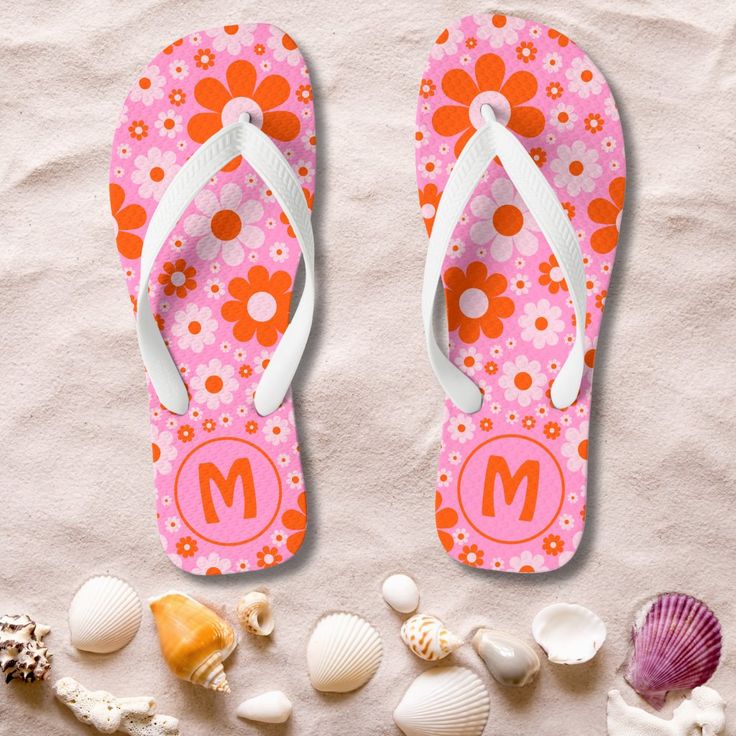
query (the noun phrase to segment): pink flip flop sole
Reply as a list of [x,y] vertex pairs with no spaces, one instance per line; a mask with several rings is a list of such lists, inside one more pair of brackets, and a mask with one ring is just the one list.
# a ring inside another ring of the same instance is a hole
[[417,114],[416,159],[420,206],[430,233],[437,206],[457,156],[482,121],[480,105],[491,104],[497,119],[515,133],[545,175],[571,219],[582,249],[587,281],[586,370],[576,403],[562,412],[551,405],[550,388],[574,341],[574,315],[565,281],[545,239],[498,161],[493,162],[472,196],[451,240],[443,267],[451,359],[481,387],[485,398],[480,412],[466,416],[447,399],[436,494],[436,522],[440,540],[448,554],[467,566],[524,573],[543,572],[561,567],[571,559],[581,539],[585,521],[589,415],[594,358],[617,243],[625,188],[624,141],[614,98],[601,73],[581,49],[558,31],[527,20],[501,15],[470,15],[447,27],[436,40],[421,82]]
[[[297,553],[306,531],[306,502],[291,395],[275,413],[261,418],[254,409],[253,396],[260,377],[287,326],[294,278],[301,252],[289,223],[269,189],[240,157],[231,162],[204,187],[181,218],[154,266],[150,301],[166,343],[185,380],[190,397],[189,413],[180,417],[162,407],[149,381],[150,409],[157,517],[162,544],[173,563],[190,573],[205,575],[245,572],[280,564]],[[116,241],[133,307],[137,307],[140,254],[147,227],[164,191],[187,159],[211,136],[245,112],[272,139],[292,165],[303,186],[310,208],[314,189],[316,145],[312,90],[306,64],[293,39],[273,25],[256,24],[218,27],[177,40],[155,57],[141,72],[125,102],[114,141],[110,173],[110,202],[117,229]]]

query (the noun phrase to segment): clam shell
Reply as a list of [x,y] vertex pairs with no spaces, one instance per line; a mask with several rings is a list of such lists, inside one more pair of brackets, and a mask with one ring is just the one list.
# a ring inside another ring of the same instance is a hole
[[285,723],[289,718],[292,711],[292,703],[282,691],[270,691],[244,701],[236,710],[236,716],[246,719],[266,723]]
[[374,627],[357,615],[348,613],[335,613],[323,617],[317,624],[309,640],[307,651],[307,662],[310,679],[314,688],[320,691],[342,693],[353,691],[366,683],[377,672],[382,656],[382,645],[380,636]]
[[237,607],[237,615],[240,622],[247,632],[259,636],[269,636],[273,631],[275,625],[269,595],[263,591],[254,590],[242,596]]
[[417,608],[419,604],[419,590],[414,580],[410,577],[404,574],[396,574],[390,576],[383,582],[382,589],[382,595],[387,604],[393,608],[397,612],[406,614],[414,612]]
[[400,634],[402,639],[414,654],[427,661],[437,661],[449,655],[463,644],[463,640],[448,630],[440,620],[433,616],[425,614],[418,614],[405,621],[402,626]]
[[722,646],[722,636],[721,627],[717,617],[705,603],[689,595],[674,593],[667,593],[658,596],[646,604],[638,613],[632,632],[632,647],[624,679],[650,704],[658,710],[663,705],[668,691],[695,688],[710,679],[719,664]]
[[406,736],[480,736],[484,729],[488,718],[490,705],[488,692],[480,678],[470,670],[463,667],[452,666],[434,668],[419,675],[408,688],[393,715],[396,724]]
[[540,660],[536,653],[529,645],[512,635],[502,631],[491,629],[479,629],[474,636],[472,644],[485,663],[492,676],[502,685],[521,687],[531,682],[540,669]]
[[546,653],[551,662],[565,664],[579,664],[591,660],[606,640],[606,628],[604,622],[594,613],[581,605],[560,603],[548,606],[540,611],[535,617],[532,624],[532,632],[535,640]]
[[113,576],[97,576],[89,579],[82,585],[72,599],[68,614],[68,619],[72,645],[81,650],[98,653],[109,653],[119,650],[130,642],[138,631],[142,617],[142,606],[139,597],[129,584]]

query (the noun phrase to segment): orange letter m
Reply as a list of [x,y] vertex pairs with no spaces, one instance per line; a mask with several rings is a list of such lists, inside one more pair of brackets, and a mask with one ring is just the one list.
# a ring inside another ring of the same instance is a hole
[[202,463],[199,467],[199,477],[200,489],[204,513],[207,523],[218,523],[219,519],[214,504],[212,494],[212,482],[216,485],[223,500],[227,507],[232,507],[235,499],[235,488],[238,480],[241,481],[243,493],[243,519],[256,517],[256,498],[253,477],[250,462],[245,458],[240,458],[234,461],[226,479],[214,463]]
[[512,476],[506,460],[499,456],[491,456],[488,461],[485,479],[482,507],[482,515],[495,517],[495,488],[496,478],[499,476],[503,490],[505,503],[508,507],[513,503],[522,481],[526,480],[526,489],[523,506],[519,517],[519,521],[529,521],[533,519],[536,507],[539,481],[539,462],[535,460],[527,460],[521,464],[516,473]]

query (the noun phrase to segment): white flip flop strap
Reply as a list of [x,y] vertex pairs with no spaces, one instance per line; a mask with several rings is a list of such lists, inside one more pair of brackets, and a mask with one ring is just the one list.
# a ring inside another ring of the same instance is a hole
[[459,156],[442,194],[431,234],[425,268],[422,298],[423,321],[429,358],[436,377],[448,396],[460,410],[469,413],[477,412],[482,404],[482,395],[477,385],[451,361],[438,346],[433,324],[434,301],[448,244],[457,223],[488,165],[497,156],[539,227],[557,261],[570,290],[576,322],[576,334],[574,344],[552,386],[551,397],[553,406],[563,409],[575,402],[580,388],[584,366],[585,325],[587,297],[582,253],[571,223],[551,186],[523,145],[512,132],[496,121],[490,105],[484,105],[481,110],[486,124],[474,133]]
[[219,170],[235,157],[242,156],[270,189],[289,220],[303,255],[305,270],[304,286],[299,304],[258,385],[254,401],[257,412],[264,416],[274,411],[281,405],[301,359],[311,329],[315,297],[314,270],[314,243],[310,214],[300,182],[290,165],[270,138],[243,116],[241,120],[224,128],[205,142],[182,167],[164,193],[151,219],[143,244],[138,297],[137,333],[143,361],[161,404],[175,414],[183,414],[188,410],[189,399],[183,379],[167,348],[152,312],[148,292],[148,285],[155,262],[167,238],[198,193]]

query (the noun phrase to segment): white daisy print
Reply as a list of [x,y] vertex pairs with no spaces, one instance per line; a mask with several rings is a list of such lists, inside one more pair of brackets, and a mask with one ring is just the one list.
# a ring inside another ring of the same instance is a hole
[[277,446],[287,441],[291,431],[289,423],[285,419],[275,416],[266,421],[262,431],[266,441],[273,445]]
[[565,442],[562,447],[562,455],[567,458],[567,467],[571,472],[582,471],[585,475],[587,470],[588,448],[588,429],[589,425],[588,421],[582,421],[578,428],[570,427],[565,432]]
[[285,34],[276,27],[271,26],[270,31],[271,34],[267,42],[268,47],[273,51],[274,58],[278,61],[285,62],[290,66],[295,66],[299,64],[302,58],[296,44],[288,34]]
[[534,573],[547,571],[548,569],[544,564],[545,559],[543,555],[535,554],[531,551],[525,550],[520,555],[512,557],[509,561],[509,566],[512,571],[519,573]]
[[561,318],[561,309],[557,306],[550,304],[549,300],[542,299],[535,303],[529,303],[525,305],[524,312],[519,318],[519,324],[522,328],[521,336],[524,341],[531,342],[535,348],[541,348],[548,345],[556,345],[559,341],[559,333],[564,330],[565,324]]
[[572,196],[576,196],[582,192],[592,192],[595,186],[595,180],[602,175],[602,167],[597,163],[599,156],[598,151],[593,148],[587,148],[583,141],[577,140],[571,146],[560,145],[557,150],[557,158],[552,161],[551,170],[555,173],[554,184],[558,187],[566,189],[567,193]]
[[492,48],[500,48],[504,45],[516,44],[520,38],[518,32],[524,27],[525,23],[523,19],[497,14],[492,15],[476,15],[472,18],[478,27],[477,32],[478,38],[483,39],[487,39]]
[[177,451],[172,433],[168,431],[159,432],[156,426],[152,424],[151,431],[152,455],[155,474],[168,475],[172,469],[172,461],[177,455]]
[[171,332],[178,338],[177,343],[180,348],[191,350],[195,353],[201,353],[206,345],[214,344],[218,322],[212,318],[212,310],[207,306],[199,307],[196,303],[190,302],[183,310],[177,311],[174,315],[174,324]]
[[570,91],[578,94],[581,98],[585,99],[591,95],[596,95],[600,94],[603,84],[603,79],[599,72],[594,68],[590,61],[581,57],[576,57],[572,62],[570,66],[565,73],[568,80],[568,87]]
[[195,401],[200,404],[204,404],[211,410],[217,409],[221,404],[229,404],[233,402],[234,392],[238,386],[238,381],[234,377],[234,368],[229,365],[224,365],[219,358],[211,358],[209,362],[198,366],[196,373],[191,379],[191,388],[193,392]]
[[468,347],[460,350],[458,355],[455,359],[455,363],[459,366],[461,370],[471,377],[478,371],[482,370],[483,366],[483,356],[473,347]]
[[138,185],[138,195],[145,199],[152,198],[159,201],[176,173],[180,170],[180,166],[176,163],[176,154],[172,151],[163,152],[157,147],[152,147],[145,154],[139,155],[134,159],[135,169],[131,175],[132,181]]
[[523,407],[529,406],[532,402],[540,399],[543,394],[543,387],[546,381],[539,362],[535,360],[530,361],[525,355],[518,355],[515,360],[504,363],[502,370],[503,374],[499,380],[499,386],[504,389],[504,396],[507,401],[516,401]]
[[238,55],[243,47],[248,47],[253,45],[255,25],[251,24],[244,25],[232,25],[226,26],[207,32],[208,36],[213,39],[212,44],[215,50],[222,52],[226,50],[231,55]]
[[451,439],[461,444],[473,438],[475,429],[476,428],[470,416],[460,414],[451,418],[449,422],[450,433]]
[[212,552],[207,556],[202,556],[197,558],[196,565],[192,572],[202,575],[215,575],[227,573],[231,566],[231,561],[226,558],[221,558],[217,552]]
[[130,93],[130,99],[135,102],[139,101],[148,106],[152,105],[154,101],[162,98],[164,93],[165,77],[161,74],[158,66],[154,65],[150,65],[144,69],[137,82]]

